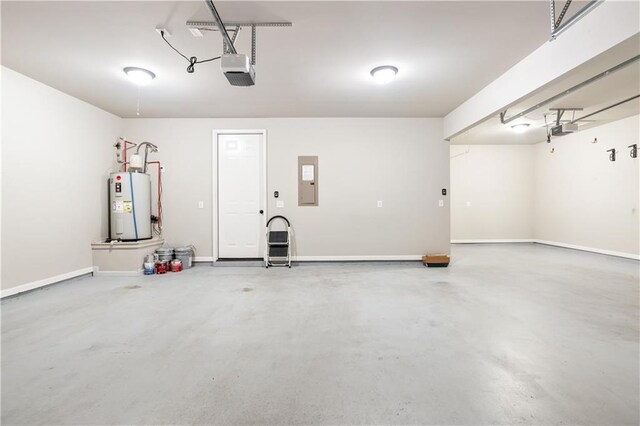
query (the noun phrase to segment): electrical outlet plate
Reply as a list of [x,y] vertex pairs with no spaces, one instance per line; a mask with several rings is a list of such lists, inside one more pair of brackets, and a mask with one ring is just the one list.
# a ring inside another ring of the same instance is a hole
[[155,29],[158,34],[161,34],[161,32],[164,32],[164,36],[167,38],[171,37],[171,33],[167,28],[162,25],[158,25]]

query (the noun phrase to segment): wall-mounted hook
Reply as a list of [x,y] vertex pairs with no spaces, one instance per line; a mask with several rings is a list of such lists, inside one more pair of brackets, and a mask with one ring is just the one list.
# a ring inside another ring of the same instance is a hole
[[550,151],[551,154],[554,154],[555,152],[555,148],[552,148]]
[[632,144],[634,145],[631,145],[627,148],[631,148],[630,155],[631,158],[637,158],[637,153],[638,147],[637,149],[637,144]]
[[617,161],[616,160],[616,149],[611,149],[606,151],[610,153],[609,156],[609,160],[613,162]]
[[598,139],[596,138],[591,142],[594,144],[598,143]]

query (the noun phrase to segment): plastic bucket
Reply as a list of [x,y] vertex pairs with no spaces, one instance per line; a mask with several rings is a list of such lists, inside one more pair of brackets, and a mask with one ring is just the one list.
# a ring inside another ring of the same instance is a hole
[[163,274],[167,273],[169,266],[169,262],[167,261],[158,260],[160,261],[156,262],[156,274]]
[[193,247],[179,247],[174,250],[175,259],[182,261],[182,268],[187,269],[192,267],[193,259]]
[[171,264],[171,272],[181,272],[182,270],[182,263],[181,261],[176,259],[176,260],[171,261],[170,266]]
[[145,262],[143,265],[144,269],[143,270],[144,275],[153,275],[155,272],[155,262]]
[[173,260],[174,250],[173,248],[159,248],[154,252],[157,254],[159,262],[160,261],[169,261]]

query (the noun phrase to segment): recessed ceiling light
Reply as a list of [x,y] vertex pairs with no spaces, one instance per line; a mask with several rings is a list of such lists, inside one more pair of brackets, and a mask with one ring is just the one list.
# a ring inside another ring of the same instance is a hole
[[375,68],[371,70],[371,74],[376,81],[380,84],[386,84],[394,80],[398,72],[398,68],[389,65],[380,66]]
[[145,85],[151,82],[156,76],[153,72],[142,68],[136,67],[125,67],[123,70],[128,77],[133,82],[138,85]]
[[511,129],[517,133],[523,133],[528,130],[528,129],[530,125],[529,123],[522,123],[518,124],[511,126]]

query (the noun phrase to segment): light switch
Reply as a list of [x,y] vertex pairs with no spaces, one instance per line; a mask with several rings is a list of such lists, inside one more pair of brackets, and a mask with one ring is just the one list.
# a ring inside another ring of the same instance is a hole
[[377,207],[380,208],[382,207],[382,201],[380,200],[378,201],[377,202]]
[[284,208],[284,201],[277,201],[276,203],[276,207],[279,208]]
[[198,203],[198,207],[199,209],[203,209],[204,207],[204,203],[203,201],[199,201]]
[[438,202],[439,207],[444,207],[444,200],[439,200],[439,204]]

